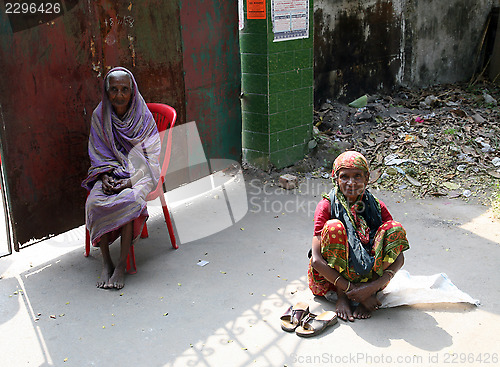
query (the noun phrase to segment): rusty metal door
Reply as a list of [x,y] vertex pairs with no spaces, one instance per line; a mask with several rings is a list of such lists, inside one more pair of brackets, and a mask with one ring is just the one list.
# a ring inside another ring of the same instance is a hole
[[107,0],[67,0],[48,2],[60,5],[48,15],[38,8],[32,14],[7,12],[6,3],[1,4],[0,25],[0,151],[5,177],[5,192],[9,203],[13,240],[15,250],[48,236],[61,233],[84,223],[85,191],[79,186],[88,168],[87,145],[91,113],[101,98],[102,77],[109,68],[119,65],[127,67],[134,73],[142,94],[147,101],[167,103],[177,108],[180,123],[185,121],[183,62],[180,29],[180,5],[178,1],[144,0],[111,1]]
[[238,2],[222,0],[182,0],[181,15],[186,97],[186,109],[187,121],[196,121],[207,158],[222,158],[241,161],[241,110],[239,96],[241,89],[241,77],[238,26]]

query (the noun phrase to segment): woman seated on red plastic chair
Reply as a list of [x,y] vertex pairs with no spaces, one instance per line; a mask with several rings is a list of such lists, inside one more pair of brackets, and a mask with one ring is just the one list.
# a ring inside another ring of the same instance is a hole
[[[145,197],[156,187],[160,175],[159,156],[161,145],[156,124],[139,91],[132,73],[125,68],[119,67],[109,71],[104,80],[104,91],[102,100],[94,111],[92,116],[88,148],[91,165],[88,172],[88,176],[81,185],[90,191],[86,203],[86,224],[93,246],[100,246],[103,262],[103,271],[96,285],[100,288],[123,288],[126,269],[126,262],[132,242],[137,239],[148,216]],[[110,255],[109,245],[121,235],[120,257],[115,267]]]

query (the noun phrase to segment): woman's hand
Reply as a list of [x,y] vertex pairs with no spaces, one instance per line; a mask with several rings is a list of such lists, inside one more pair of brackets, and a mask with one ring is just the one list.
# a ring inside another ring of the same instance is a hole
[[120,180],[116,180],[113,189],[114,193],[118,193],[127,188],[132,188],[132,184],[131,179],[118,179]]
[[381,302],[377,299],[376,295],[373,295],[369,297],[364,301],[363,300],[362,304],[368,311],[372,311],[376,310],[381,306]]
[[103,173],[101,177],[102,185],[103,192],[108,195],[116,194],[127,188],[132,188],[132,184],[131,179],[116,179],[107,173]]
[[371,282],[366,283],[351,283],[351,288],[347,293],[346,291],[346,296],[351,300],[357,302],[362,303],[369,299],[369,297],[375,294],[378,289],[373,289],[375,288]]
[[113,177],[107,173],[103,173],[101,176],[102,186],[103,192],[108,195],[111,195],[115,193],[114,191],[115,181]]

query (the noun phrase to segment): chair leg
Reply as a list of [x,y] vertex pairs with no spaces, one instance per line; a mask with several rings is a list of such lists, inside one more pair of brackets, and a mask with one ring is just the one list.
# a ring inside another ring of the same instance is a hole
[[90,235],[88,229],[86,229],[85,244],[85,251],[84,256],[87,257],[89,256],[90,250]]
[[137,269],[135,259],[134,245],[131,245],[128,256],[127,257],[127,262],[126,269],[127,273],[131,274],[135,274],[137,271]]
[[177,246],[175,237],[171,220],[166,202],[163,194],[160,194],[160,199],[162,206],[163,211],[169,234],[172,246],[174,249],[178,249],[178,244]]
[[148,238],[149,234],[148,235],[147,223],[144,223],[143,229],[141,233],[141,238]]

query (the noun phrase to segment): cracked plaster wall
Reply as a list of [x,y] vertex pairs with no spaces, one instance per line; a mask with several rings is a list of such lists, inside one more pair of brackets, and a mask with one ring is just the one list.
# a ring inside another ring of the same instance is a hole
[[474,73],[474,60],[481,41],[487,18],[493,6],[498,6],[498,0],[450,0],[444,1],[430,0],[314,0],[315,104],[321,103],[327,99],[351,100],[363,94],[378,91],[389,91],[397,86],[424,87],[431,85],[458,82],[468,80]]

